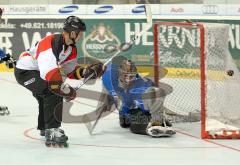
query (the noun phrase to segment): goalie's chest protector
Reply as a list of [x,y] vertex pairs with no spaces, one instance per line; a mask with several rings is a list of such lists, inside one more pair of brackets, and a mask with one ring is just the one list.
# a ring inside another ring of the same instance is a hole
[[143,111],[144,109],[144,104],[142,98],[142,96],[148,88],[153,86],[154,85],[152,81],[151,80],[147,78],[142,78],[140,77],[133,81],[131,86],[126,92],[124,97],[125,102],[125,106],[130,107],[134,106],[132,105],[140,107]]

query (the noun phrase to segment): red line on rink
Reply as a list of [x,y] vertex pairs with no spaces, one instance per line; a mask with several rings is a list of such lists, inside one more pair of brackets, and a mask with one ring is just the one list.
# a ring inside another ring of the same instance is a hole
[[[94,147],[107,148],[119,148],[138,149],[136,148],[142,149],[140,148],[145,149],[143,148],[148,149],[201,149],[212,148],[216,149],[214,148],[219,148],[219,146],[218,144],[218,147],[171,147],[170,145],[170,147],[150,146],[145,146],[147,147],[141,146],[129,146],[131,147],[126,146],[110,145],[102,145],[86,144],[70,143],[68,144],[78,146],[90,147]],[[24,136],[33,140],[41,141],[45,141],[43,140],[38,138],[31,135],[30,134],[31,131],[37,128],[31,128],[24,131]],[[182,133],[180,133],[194,138],[200,139],[196,137],[194,137],[194,136]],[[220,147],[224,147],[222,146],[220,146]]]
[[196,139],[202,140],[209,143],[214,144],[221,147],[229,149],[240,152],[240,149],[239,149],[232,147],[222,144],[215,142],[213,141],[215,140],[202,139],[196,136],[192,135],[191,134],[179,131],[176,131],[179,133]]
[[32,136],[28,134],[28,133],[34,129],[36,129],[35,126],[34,128],[30,128],[24,131],[24,133],[23,133],[25,137],[35,140],[42,141],[44,141],[40,139]]
[[[151,148],[168,149],[180,149],[197,148],[217,148],[215,147],[136,147],[138,146],[133,147],[117,146],[93,145],[83,144],[79,144],[69,143],[72,145],[84,146],[93,147],[100,147],[117,148]],[[214,145],[225,148],[236,151],[240,152],[240,149],[232,147],[222,144],[218,143],[213,140],[202,139],[198,137],[185,132],[177,131],[180,134],[190,137],[200,140],[202,140],[208,143],[214,144]],[[25,130],[23,134],[25,135],[24,136],[33,140],[44,141],[44,140],[31,136],[29,133],[31,131],[36,128],[32,128]],[[8,82],[8,83],[17,84],[15,81],[5,80],[7,79],[0,78],[0,80]],[[81,104],[81,102],[80,101],[76,101],[76,102]]]

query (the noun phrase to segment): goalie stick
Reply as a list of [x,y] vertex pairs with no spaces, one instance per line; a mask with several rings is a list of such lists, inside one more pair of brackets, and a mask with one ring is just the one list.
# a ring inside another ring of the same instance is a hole
[[[148,2],[145,5],[145,11],[147,20],[147,24],[144,29],[133,37],[130,42],[126,43],[122,43],[119,48],[113,46],[112,49],[113,47],[112,51],[117,51],[113,56],[104,63],[104,67],[105,66],[114,58],[120,53],[123,51],[126,51],[130,49],[137,38],[138,39],[140,37],[149,30],[152,26],[152,17],[151,8]],[[90,134],[91,135],[96,126],[104,111],[104,109],[102,109],[98,116],[93,125],[90,124],[92,123],[85,123],[86,126]],[[92,77],[89,77],[94,75],[90,75],[87,79],[80,84],[79,83],[78,89],[82,86]],[[112,45],[108,46],[111,47]],[[107,50],[108,48],[104,49]]]

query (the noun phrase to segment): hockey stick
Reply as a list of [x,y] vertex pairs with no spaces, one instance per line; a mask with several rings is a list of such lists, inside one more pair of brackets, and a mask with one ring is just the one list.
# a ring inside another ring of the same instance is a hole
[[[151,8],[147,0],[147,3],[145,5],[145,11],[147,20],[147,24],[144,29],[133,37],[131,38],[130,42],[123,43],[119,46],[121,47],[117,47],[113,45],[107,45],[104,49],[105,52],[107,53],[111,53],[115,51],[117,51],[113,56],[104,63],[104,68],[109,62],[113,61],[111,60],[120,54],[118,53],[122,53],[121,52],[129,50],[132,46],[136,40],[149,30],[152,26],[152,15]],[[75,88],[75,90],[77,90],[83,86],[93,75],[92,73],[89,77],[88,77]]]
[[[138,39],[140,37],[152,27],[152,17],[151,8],[148,2],[146,5],[145,3],[145,11],[147,19],[147,24],[145,28],[134,37],[133,37],[129,43],[125,43],[121,44],[119,48],[115,47],[111,45],[109,47],[113,48],[111,51],[113,51],[114,48],[115,49],[114,51],[117,51],[113,56],[104,63],[104,65],[106,65],[114,58],[120,53],[123,51],[126,51],[130,49],[137,38]],[[98,116],[91,128],[90,127],[91,124],[90,123],[86,123],[86,125],[89,131],[90,135],[92,135],[92,133],[96,126],[104,111],[105,110],[101,110],[101,111]],[[108,50],[108,48],[104,49],[107,50]]]
[[[74,88],[76,91],[80,89],[86,82],[87,84],[87,81],[91,79],[94,74],[93,72],[92,74],[88,76],[88,77],[84,79],[85,80],[81,82],[78,86]],[[113,58],[117,56],[117,54],[116,54],[113,56],[104,63],[103,67],[105,67]]]
[[107,45],[104,49],[105,52],[108,53],[112,53],[116,51],[118,51],[112,56],[113,57],[106,62],[111,61],[111,59],[118,55],[120,52],[129,50],[137,39],[140,37],[152,27],[152,17],[151,8],[148,2],[146,5],[145,3],[145,11],[147,19],[147,23],[144,29],[133,37],[131,38],[130,42],[126,42],[121,44],[120,47],[118,47],[114,45]]
[[[117,102],[116,104],[114,100],[114,103],[110,103],[109,105],[103,104],[105,105],[103,105],[98,108],[97,109],[95,112],[98,112],[97,117],[95,120],[95,121],[93,125],[89,122],[85,123],[85,127],[86,126],[88,130],[90,135],[92,135],[92,133],[101,117],[103,113],[103,112],[107,112],[112,113],[115,109],[112,108],[112,106],[113,104],[117,107],[115,108],[119,107],[117,106]],[[110,107],[110,111],[109,109]]]
[[88,125],[89,123],[91,127],[88,128],[89,130],[90,135],[92,135],[92,133],[96,126],[98,122],[101,117],[103,112],[105,111],[103,110],[101,110],[97,118],[92,126],[91,125],[89,122]]
[[76,91],[80,89],[88,80],[92,78],[93,74],[93,73],[90,75],[85,79],[83,79],[85,80],[80,83],[79,84],[78,86],[74,88],[75,90]]

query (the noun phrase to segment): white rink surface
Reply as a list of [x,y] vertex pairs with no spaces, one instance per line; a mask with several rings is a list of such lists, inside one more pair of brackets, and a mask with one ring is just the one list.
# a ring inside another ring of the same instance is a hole
[[[95,164],[134,165],[153,164],[176,165],[210,165],[219,164],[217,165],[235,164],[240,161],[240,140],[211,140],[209,141],[200,139],[200,123],[180,124],[175,124],[174,127],[177,132],[176,136],[171,138],[153,138],[146,136],[133,134],[127,129],[120,128],[118,121],[118,115],[114,113],[101,120],[98,124],[94,132],[93,136],[90,136],[86,128],[83,124],[62,124],[64,130],[69,137],[69,148],[48,148],[44,146],[43,139],[38,134],[36,127],[38,109],[36,100],[32,97],[31,93],[16,83],[12,73],[0,73],[0,106],[7,105],[11,113],[10,116],[0,116],[0,165],[46,165],[71,165],[75,164],[82,165],[86,164],[90,165]],[[97,102],[78,99],[78,102],[74,102],[73,113],[94,109],[91,105]],[[90,86],[90,89],[100,89],[100,83],[97,83],[94,87]]]

